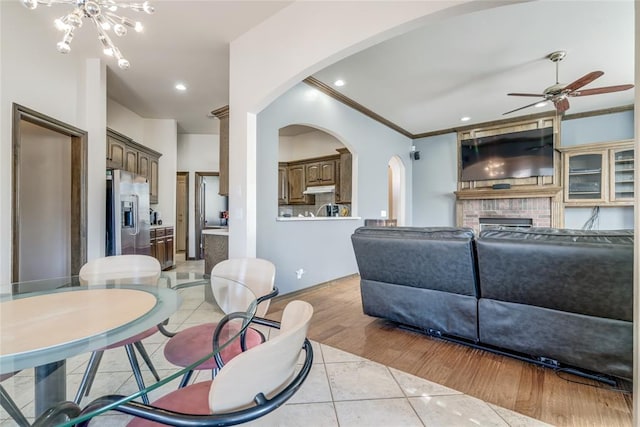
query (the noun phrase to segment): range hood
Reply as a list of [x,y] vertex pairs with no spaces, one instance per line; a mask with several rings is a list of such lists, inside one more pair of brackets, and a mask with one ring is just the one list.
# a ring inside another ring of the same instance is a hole
[[302,193],[305,194],[315,194],[328,193],[335,192],[335,185],[329,185],[325,186],[315,186],[307,187],[307,189]]

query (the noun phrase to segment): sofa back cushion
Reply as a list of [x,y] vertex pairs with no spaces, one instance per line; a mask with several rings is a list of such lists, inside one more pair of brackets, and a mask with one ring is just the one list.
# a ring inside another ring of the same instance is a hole
[[633,230],[595,231],[532,228],[515,230],[499,229],[482,231],[477,241],[480,293],[482,298],[525,304],[581,314],[627,321],[633,320]]
[[472,296],[477,296],[477,283],[475,267],[474,238],[473,230],[466,228],[440,227],[359,227],[351,237],[361,278],[366,280],[390,283]]

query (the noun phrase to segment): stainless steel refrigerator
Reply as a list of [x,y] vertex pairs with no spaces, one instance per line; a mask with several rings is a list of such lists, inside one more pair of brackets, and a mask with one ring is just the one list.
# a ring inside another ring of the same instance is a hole
[[146,178],[123,170],[107,170],[106,239],[106,255],[137,254],[150,255],[150,241],[149,186]]

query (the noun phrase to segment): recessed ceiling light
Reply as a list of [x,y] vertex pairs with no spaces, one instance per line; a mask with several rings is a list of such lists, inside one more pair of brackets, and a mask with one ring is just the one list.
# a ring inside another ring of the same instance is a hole
[[175,89],[179,90],[180,91],[186,91],[187,87],[183,83],[179,83],[175,85]]
[[464,122],[469,121],[471,118],[469,116],[465,116],[460,119],[460,120]]
[[334,82],[334,84],[335,86],[340,87],[345,85],[345,82],[343,80],[339,79]]
[[535,105],[533,106],[538,108],[546,106],[549,103],[546,100],[545,101],[541,101],[535,104]]

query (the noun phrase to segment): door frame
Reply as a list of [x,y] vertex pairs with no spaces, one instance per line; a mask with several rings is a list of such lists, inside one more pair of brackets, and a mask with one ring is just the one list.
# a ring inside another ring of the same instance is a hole
[[[186,176],[186,186],[183,203],[185,204],[185,249],[185,260],[189,259],[189,220],[190,215],[189,208],[189,172],[180,171],[176,173],[176,186],[177,184],[177,178],[181,176]],[[176,228],[175,237],[177,237],[177,211],[176,214]],[[178,205],[179,200],[176,199],[176,208]],[[176,187],[176,198],[178,193]],[[177,238],[175,244],[177,249]]]
[[19,282],[19,254],[20,245],[19,232],[20,206],[19,202],[21,137],[20,124],[23,120],[71,138],[71,216],[75,219],[71,223],[70,237],[71,251],[71,274],[76,276],[87,259],[87,172],[87,150],[88,132],[21,105],[13,103],[12,142],[12,282]]
[[194,214],[195,224],[195,260],[205,259],[200,256],[201,252],[200,248],[202,243],[202,239],[201,235],[203,227],[202,226],[202,221],[198,217],[200,213],[200,209],[202,202],[201,198],[202,182],[202,178],[208,176],[220,176],[219,172],[195,172],[195,210]]

